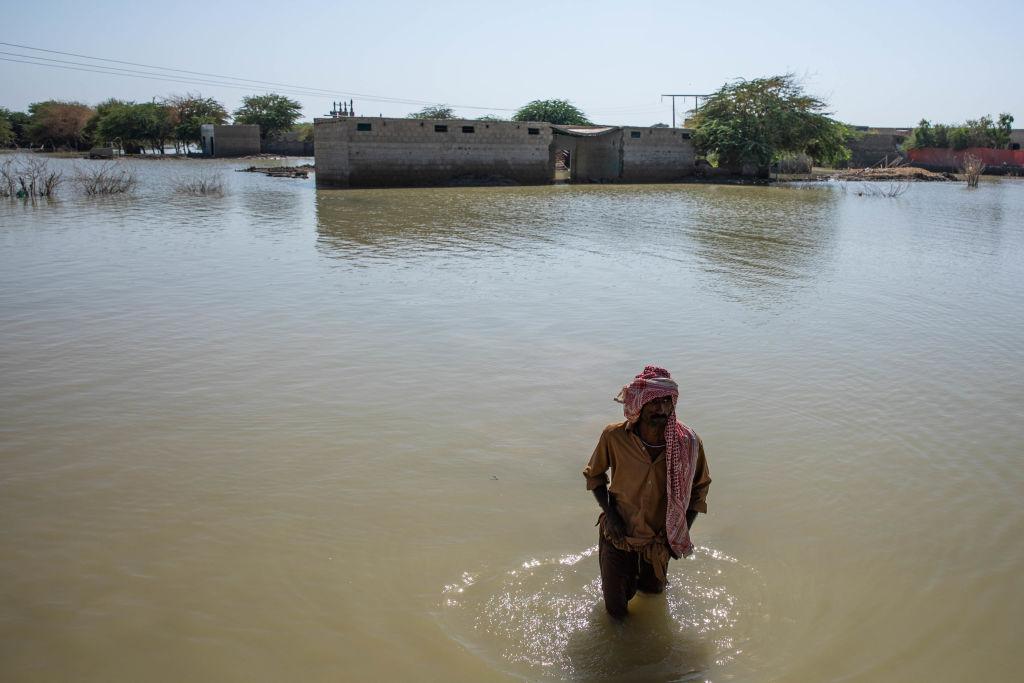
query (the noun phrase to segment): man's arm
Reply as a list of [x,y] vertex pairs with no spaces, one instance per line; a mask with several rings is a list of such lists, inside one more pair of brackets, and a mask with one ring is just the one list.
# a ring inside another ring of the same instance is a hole
[[593,492],[594,496],[605,515],[604,529],[613,541],[620,542],[625,535],[625,524],[615,507],[614,495],[608,491],[609,478],[607,472],[613,463],[606,433],[603,432],[587,466],[583,469],[583,474],[587,481],[587,488]]
[[616,542],[621,542],[625,534],[625,523],[615,506],[614,501],[614,496],[608,492],[607,486],[602,484],[593,490],[594,497],[605,514],[606,521],[606,525],[605,529],[611,539]]
[[707,513],[706,499],[711,480],[702,442],[698,437],[699,450],[695,470],[689,508],[686,514],[688,528],[692,528],[698,513]]

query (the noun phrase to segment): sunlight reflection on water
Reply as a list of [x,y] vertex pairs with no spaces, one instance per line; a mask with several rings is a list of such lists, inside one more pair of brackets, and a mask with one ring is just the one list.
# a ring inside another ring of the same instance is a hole
[[630,618],[622,624],[613,622],[604,612],[596,563],[597,545],[579,552],[551,558],[529,558],[519,568],[487,577],[468,571],[442,590],[444,609],[440,616],[454,637],[485,657],[500,659],[515,672],[532,679],[539,676],[579,680],[681,680],[705,670],[712,662],[719,667],[730,662],[742,651],[742,644],[752,637],[751,626],[757,620],[741,623],[742,616],[759,612],[765,587],[756,570],[715,549],[699,545],[690,559],[670,564],[669,585],[663,596],[638,595],[630,604]]

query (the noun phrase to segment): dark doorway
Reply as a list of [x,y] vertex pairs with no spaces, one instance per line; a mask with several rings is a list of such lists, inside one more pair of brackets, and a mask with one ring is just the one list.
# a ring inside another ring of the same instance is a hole
[[553,169],[555,182],[567,182],[571,179],[572,173],[572,156],[570,150],[564,149],[556,149],[553,156],[554,162]]

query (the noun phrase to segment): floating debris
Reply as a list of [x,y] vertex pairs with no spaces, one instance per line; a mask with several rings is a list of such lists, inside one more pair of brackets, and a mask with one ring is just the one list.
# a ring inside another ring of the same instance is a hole
[[912,166],[890,166],[888,167],[880,167],[843,170],[832,173],[829,177],[836,180],[859,181],[942,181],[957,180],[956,176],[950,173],[939,173]]
[[245,172],[262,173],[267,176],[272,177],[299,178],[308,178],[309,173],[314,170],[314,166],[310,164],[305,164],[298,166],[288,166],[268,167],[252,166],[242,169],[236,169],[240,172]]

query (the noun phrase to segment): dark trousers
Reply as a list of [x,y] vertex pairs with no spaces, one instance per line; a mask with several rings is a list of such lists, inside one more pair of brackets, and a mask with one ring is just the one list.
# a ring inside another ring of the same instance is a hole
[[619,550],[615,547],[600,533],[599,540],[599,560],[603,595],[607,611],[613,618],[620,619],[626,617],[628,601],[635,596],[637,590],[646,593],[661,593],[665,587],[665,583],[658,579],[651,564],[643,560],[637,552]]

